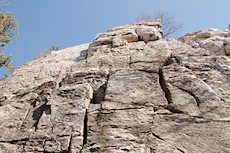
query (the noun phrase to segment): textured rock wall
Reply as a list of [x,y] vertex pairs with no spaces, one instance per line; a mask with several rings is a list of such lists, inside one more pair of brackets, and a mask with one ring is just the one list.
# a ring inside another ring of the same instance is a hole
[[[230,60],[225,51],[220,54],[208,48],[191,46],[173,39],[161,40],[162,34],[160,20],[143,22],[116,27],[103,34],[98,34],[92,43],[53,52],[18,68],[11,76],[0,82],[0,132],[0,152],[60,152],[64,153],[87,152],[112,152],[116,153],[129,152],[148,153],[163,152],[230,152],[230,73]],[[212,34],[226,33],[225,39],[230,38],[228,30],[215,30]],[[199,32],[188,36],[198,37]],[[185,36],[184,40],[191,39]]]
[[178,39],[181,41],[190,45],[195,48],[203,48],[210,51],[212,54],[221,55],[225,55],[229,56],[230,54],[230,29],[220,30],[221,29],[209,28],[211,29],[201,30],[197,32],[189,33]]

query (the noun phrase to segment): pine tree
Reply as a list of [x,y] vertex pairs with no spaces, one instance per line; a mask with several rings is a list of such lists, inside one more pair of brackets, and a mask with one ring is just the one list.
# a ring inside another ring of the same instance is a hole
[[0,68],[2,67],[6,67],[10,72],[13,68],[11,62],[12,62],[11,57],[13,56],[5,56],[3,51],[6,46],[6,44],[10,43],[13,38],[17,35],[17,31],[18,23],[16,19],[14,18],[13,13],[6,13],[0,12]]

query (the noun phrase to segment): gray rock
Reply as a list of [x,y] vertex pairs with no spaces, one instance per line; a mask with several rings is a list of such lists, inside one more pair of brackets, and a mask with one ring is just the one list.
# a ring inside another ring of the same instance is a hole
[[112,41],[112,46],[115,47],[126,45],[128,42],[127,40],[120,38],[114,38]]
[[230,42],[227,44],[226,44],[224,48],[225,48],[225,54],[229,56],[230,54]]
[[69,152],[73,153],[104,152],[122,153],[127,152],[139,153],[166,152],[183,152],[187,153],[194,152],[230,152],[230,87],[230,61],[228,52],[230,35],[228,30],[209,29],[187,34],[178,41],[173,39],[161,40],[160,20],[151,20],[112,28],[106,33],[98,34],[92,43],[69,48],[59,51],[50,52],[33,61],[29,62],[18,68],[7,78],[0,81],[0,152]]
[[150,41],[158,40],[162,38],[162,36],[160,32],[160,30],[159,32],[156,28],[152,27],[147,27],[144,26],[137,28],[137,35],[139,36],[140,40],[142,40],[146,42],[146,43]]
[[[109,79],[105,93],[105,95],[104,100],[108,102],[116,102],[124,104],[135,105],[147,105],[151,106],[166,105],[167,103],[166,99],[164,98],[164,94],[161,89],[159,82],[159,78],[158,74],[139,71],[120,70],[111,75]],[[116,109],[116,107],[113,108]]]
[[230,29],[221,30],[213,28],[209,28],[211,29],[201,30],[197,32],[187,34],[184,36],[179,38],[179,40],[190,45],[191,46],[195,48],[203,48],[207,50],[212,54],[217,55],[229,55],[229,48],[227,44],[229,43],[230,39]]

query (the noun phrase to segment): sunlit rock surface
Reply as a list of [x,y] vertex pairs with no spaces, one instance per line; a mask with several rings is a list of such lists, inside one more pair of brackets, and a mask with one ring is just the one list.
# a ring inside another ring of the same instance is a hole
[[27,63],[18,68],[8,77],[0,82],[0,152],[12,153],[25,152],[60,152],[65,153],[112,152],[116,153],[131,152],[137,153],[172,152],[183,152],[187,153],[194,152],[230,152],[230,85],[229,30],[210,29],[188,34],[178,41],[173,39],[162,39],[161,25],[160,20],[144,22],[116,27],[103,34],[98,34],[92,43],[49,52],[35,60]]

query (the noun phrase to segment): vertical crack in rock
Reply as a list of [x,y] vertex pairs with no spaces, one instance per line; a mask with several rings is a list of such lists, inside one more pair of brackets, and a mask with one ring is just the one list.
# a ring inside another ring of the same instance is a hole
[[[104,84],[99,87],[97,91],[93,93],[93,96],[91,100],[90,104],[100,104],[102,100],[103,102],[105,95],[105,93],[107,86],[110,75],[108,73],[106,80]],[[88,111],[86,108],[85,113],[84,122],[83,137],[83,144],[82,148],[80,152],[82,152],[82,150],[87,143],[88,129]]]
[[72,133],[70,139],[70,140],[68,148],[67,153],[71,153],[71,149],[72,141]]
[[165,97],[167,100],[168,104],[166,108],[167,109],[171,112],[176,113],[182,113],[184,112],[176,108],[172,105],[173,103],[171,93],[167,86],[166,81],[165,81],[162,68],[160,69],[159,70],[159,82],[162,89],[165,95]]
[[86,109],[84,121],[84,125],[83,134],[83,145],[82,149],[87,142],[88,126],[87,124],[88,120],[88,116],[87,118],[88,113],[87,109]]
[[170,104],[172,103],[172,99],[171,94],[166,84],[166,82],[163,75],[163,70],[161,69],[163,68],[159,69],[159,82],[162,89],[165,94],[165,96],[169,105]]
[[131,63],[132,65],[131,61],[132,62],[131,50],[129,48],[129,64],[128,62],[130,70],[132,68]]

